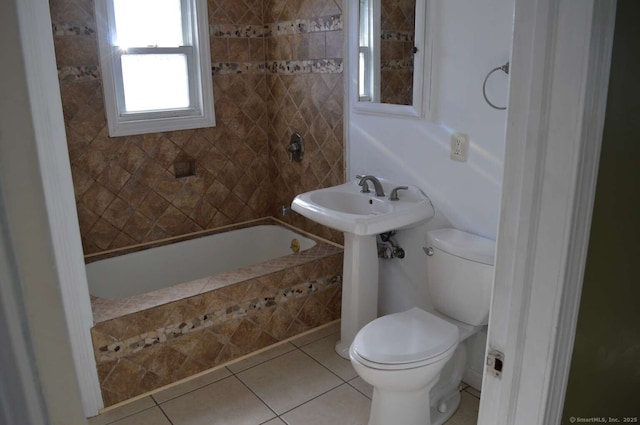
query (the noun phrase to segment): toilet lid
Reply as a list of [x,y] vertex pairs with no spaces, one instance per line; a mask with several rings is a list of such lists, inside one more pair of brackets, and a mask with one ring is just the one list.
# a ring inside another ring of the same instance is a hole
[[388,315],[377,319],[364,326],[356,336],[353,343],[353,348],[360,357],[372,362],[384,364],[401,364],[419,362],[439,355],[447,351],[456,345],[458,341],[458,328],[454,325],[425,311],[418,308],[413,308],[407,311]]

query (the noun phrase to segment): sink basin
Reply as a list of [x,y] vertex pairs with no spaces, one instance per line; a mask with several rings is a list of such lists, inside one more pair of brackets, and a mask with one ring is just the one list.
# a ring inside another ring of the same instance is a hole
[[381,179],[385,194],[385,197],[377,197],[373,191],[365,194],[360,192],[361,188],[355,181],[332,187],[304,193],[297,196],[292,203],[292,209],[302,215],[316,222],[340,231],[357,235],[374,235],[422,223],[432,218],[434,214],[434,209],[428,197],[418,188],[410,186],[408,190],[398,191],[399,201],[390,201],[389,196],[393,188],[400,186]]

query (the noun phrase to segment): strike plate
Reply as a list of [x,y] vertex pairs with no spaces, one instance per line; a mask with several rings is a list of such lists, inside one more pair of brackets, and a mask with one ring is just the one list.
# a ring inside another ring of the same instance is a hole
[[497,378],[501,378],[503,368],[504,364],[504,354],[497,350],[493,349],[488,353],[486,361],[486,370],[488,374]]

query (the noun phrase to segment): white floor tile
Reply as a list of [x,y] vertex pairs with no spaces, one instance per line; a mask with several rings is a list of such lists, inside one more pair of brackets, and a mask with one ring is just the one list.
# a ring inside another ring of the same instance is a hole
[[209,425],[214,424],[237,425],[256,425],[267,421],[275,416],[272,411],[253,394],[235,377],[229,377],[174,399],[162,404],[161,407],[174,425]]
[[350,361],[343,358],[338,355],[335,350],[335,344],[340,338],[340,334],[336,333],[304,346],[301,349],[334,373],[344,380],[347,381],[358,376]]
[[288,425],[332,425],[336,424],[345,425],[366,425],[368,421],[370,406],[370,400],[354,389],[346,384],[343,385],[330,391],[315,399],[285,414],[282,417]]
[[480,398],[481,396],[481,392],[474,388],[470,386],[468,386],[464,391],[469,393],[477,398]]
[[233,373],[237,373],[264,362],[296,349],[296,347],[289,343],[278,345],[270,349],[227,366]]
[[325,337],[332,334],[339,333],[340,331],[340,323],[339,321],[330,325],[310,333],[304,335],[294,339],[290,341],[294,346],[300,347]]
[[156,405],[151,397],[145,397],[122,406],[108,411],[100,415],[88,419],[88,425],[106,425],[120,419],[150,408]]
[[341,380],[299,350],[296,350],[242,372],[237,375],[247,386],[278,414],[283,413],[341,384]]
[[286,425],[285,421],[284,423],[280,418],[276,418],[262,424],[263,425]]
[[358,378],[353,379],[348,382],[348,384],[352,386],[363,394],[370,399],[372,398],[373,392],[373,386],[364,381],[361,377],[356,377]]
[[140,412],[117,421],[112,423],[112,425],[171,425],[171,423],[165,416],[162,412],[159,407],[156,407]]
[[162,403],[207,385],[225,378],[231,375],[230,371],[225,368],[221,368],[201,376],[162,391],[152,395],[157,403]]
[[444,425],[476,425],[477,423],[479,407],[479,399],[463,391],[461,394],[461,403],[456,412]]

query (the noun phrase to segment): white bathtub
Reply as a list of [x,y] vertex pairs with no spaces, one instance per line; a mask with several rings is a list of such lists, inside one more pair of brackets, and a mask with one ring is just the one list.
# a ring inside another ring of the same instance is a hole
[[182,283],[229,271],[292,254],[292,239],[298,239],[301,251],[312,248],[317,242],[282,226],[274,225],[259,225],[210,235],[89,263],[86,267],[90,295],[102,298],[123,298],[141,294]]

